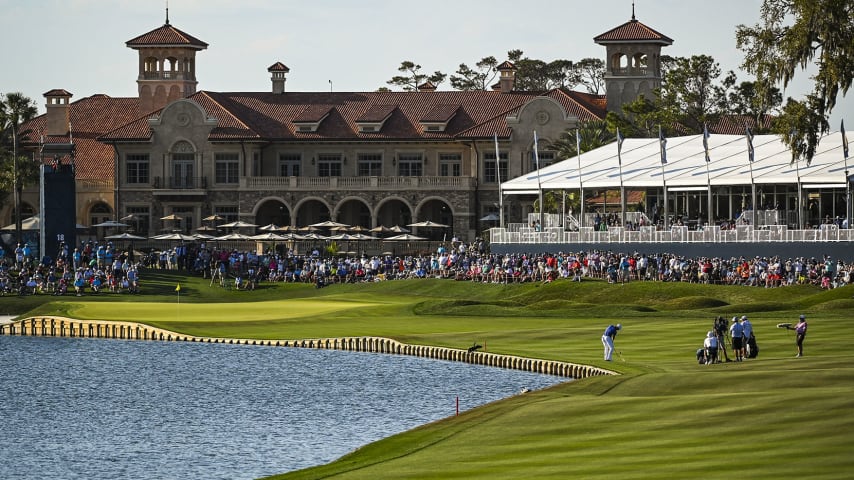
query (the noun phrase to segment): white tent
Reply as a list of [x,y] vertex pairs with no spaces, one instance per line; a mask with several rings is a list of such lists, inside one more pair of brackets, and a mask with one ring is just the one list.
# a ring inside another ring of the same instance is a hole
[[[502,183],[501,187],[504,194],[535,194],[540,187],[544,190],[579,189],[579,177],[585,188],[617,188],[622,183],[627,188],[654,188],[663,186],[663,173],[668,189],[682,187],[705,187],[710,182],[712,186],[751,185],[751,165],[749,161],[747,140],[744,135],[711,134],[708,140],[710,160],[707,173],[702,135],[696,135],[667,138],[666,152],[667,162],[662,170],[659,140],[655,138],[624,139],[619,163],[616,142],[581,154],[579,171],[579,158],[573,157]],[[840,132],[833,132],[822,138],[809,167],[803,159],[793,164],[791,152],[776,135],[756,135],[753,140],[755,160],[752,164],[754,184],[796,184],[800,183],[806,188],[819,185],[825,188],[845,188],[845,161],[842,151],[842,138]]]

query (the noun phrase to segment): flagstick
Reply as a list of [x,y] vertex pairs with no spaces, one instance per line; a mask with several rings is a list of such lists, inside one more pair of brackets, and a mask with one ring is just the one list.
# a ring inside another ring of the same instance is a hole
[[844,161],[844,169],[846,189],[846,219],[848,223],[848,229],[852,228],[852,213],[851,192],[851,182],[849,176],[848,161],[848,144],[844,124],[844,119],[842,119],[840,125],[840,130],[842,137],[842,142]]

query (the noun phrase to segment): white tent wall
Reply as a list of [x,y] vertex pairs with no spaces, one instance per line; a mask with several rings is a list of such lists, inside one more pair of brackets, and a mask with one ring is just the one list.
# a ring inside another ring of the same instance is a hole
[[[662,192],[665,178],[669,192],[679,192],[681,187],[706,187],[710,182],[713,197],[726,194],[742,196],[751,192],[751,183],[764,193],[771,192],[775,198],[782,196],[795,197],[791,202],[780,202],[784,208],[795,208],[798,190],[834,196],[837,200],[826,200],[821,216],[845,216],[845,208],[840,211],[838,196],[845,203],[846,162],[843,156],[841,135],[837,130],[822,137],[815,155],[808,166],[804,158],[793,163],[791,152],[777,135],[755,135],[753,141],[755,162],[749,162],[747,139],[744,135],[713,134],[708,138],[710,163],[706,165],[702,134],[667,138],[666,152],[667,162],[662,170],[659,140],[655,138],[628,138],[624,140],[618,163],[616,142],[582,154],[580,158],[574,157],[502,183],[502,191],[507,195],[535,192],[540,184],[543,190],[578,190],[582,184],[587,196],[592,190],[617,189],[622,183],[628,190],[647,190],[652,195]],[[705,191],[694,195],[706,195]],[[786,218],[797,218],[796,214]]]

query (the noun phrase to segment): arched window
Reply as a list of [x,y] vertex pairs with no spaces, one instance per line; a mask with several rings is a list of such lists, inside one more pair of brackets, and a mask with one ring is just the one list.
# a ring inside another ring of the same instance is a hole
[[172,146],[171,153],[171,157],[172,175],[169,182],[169,187],[178,189],[197,188],[201,187],[199,180],[194,177],[195,171],[195,149],[188,141],[178,141]]

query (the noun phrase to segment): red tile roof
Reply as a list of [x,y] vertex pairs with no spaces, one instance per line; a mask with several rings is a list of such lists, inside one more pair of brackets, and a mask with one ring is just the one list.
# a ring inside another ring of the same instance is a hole
[[420,122],[428,122],[426,123],[438,122],[442,123],[447,122],[456,114],[460,107],[460,105],[435,105],[424,117],[420,118]]
[[69,97],[73,96],[73,94],[63,89],[53,89],[43,94],[43,96],[48,97],[66,96]]
[[192,47],[199,50],[208,48],[208,44],[176,28],[168,23],[162,26],[132,39],[126,42],[126,46],[130,48],[137,48],[153,46],[175,46]]
[[368,109],[363,115],[356,119],[356,122],[364,122],[369,123],[382,122],[390,116],[397,107],[397,105],[375,105],[368,108]]
[[658,43],[664,45],[671,45],[673,40],[640,22],[633,18],[631,20],[619,26],[599,35],[594,37],[594,41],[599,44],[630,42],[636,41],[637,42]]
[[138,98],[112,98],[105,95],[95,95],[70,103],[69,110],[72,136],[48,137],[42,135],[46,129],[47,115],[43,114],[22,125],[21,131],[24,136],[23,145],[30,148],[37,148],[39,143],[66,143],[72,140],[76,146],[76,177],[81,180],[108,179],[113,178],[114,160],[114,151],[112,146],[98,141],[98,137],[119,125],[131,122],[138,116],[139,102]]
[[268,68],[268,72],[279,71],[289,72],[291,70],[281,62],[276,62]]

